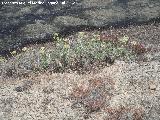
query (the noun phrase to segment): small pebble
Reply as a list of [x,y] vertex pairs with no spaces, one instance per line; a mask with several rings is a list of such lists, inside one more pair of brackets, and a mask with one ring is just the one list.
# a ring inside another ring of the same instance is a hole
[[154,90],[155,92],[156,88],[156,86],[157,85],[151,84],[149,88],[151,89],[149,90]]
[[14,90],[18,92],[23,92],[23,89],[20,85],[18,88],[17,86]]

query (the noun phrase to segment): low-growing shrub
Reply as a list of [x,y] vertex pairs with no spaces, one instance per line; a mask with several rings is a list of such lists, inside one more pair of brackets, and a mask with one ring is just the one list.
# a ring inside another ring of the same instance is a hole
[[[7,68],[4,67],[6,70],[11,68],[15,68],[19,75],[24,73],[19,72],[24,70],[28,72],[34,71],[35,72],[48,70],[52,72],[62,72],[70,70],[73,71],[79,71],[79,72],[91,70],[93,68],[106,65],[107,63],[113,64],[115,59],[119,59],[127,61],[128,60],[133,60],[136,54],[134,50],[134,46],[129,45],[129,38],[128,36],[124,36],[119,38],[114,36],[113,40],[112,41],[112,36],[107,38],[103,37],[96,33],[88,33],[84,32],[80,32],[76,34],[76,38],[71,40],[72,39],[66,38],[62,38],[57,34],[55,34],[53,38],[54,42],[50,44],[49,48],[44,45],[40,47],[35,48],[30,47],[26,47],[22,48],[21,52],[19,55],[15,50],[11,52],[12,56],[7,62],[6,60],[4,65],[3,63],[3,66],[7,66]],[[1,62],[2,61],[4,59],[0,58]]]

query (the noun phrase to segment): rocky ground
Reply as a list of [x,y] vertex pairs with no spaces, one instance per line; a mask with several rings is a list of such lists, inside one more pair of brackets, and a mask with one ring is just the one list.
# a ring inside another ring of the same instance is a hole
[[108,30],[108,32],[116,32],[121,31],[121,34],[127,34],[131,38],[142,42],[146,45],[150,45],[155,49],[144,55],[147,60],[140,60],[136,62],[125,63],[124,61],[116,60],[114,64],[97,71],[95,71],[81,75],[76,73],[55,73],[51,74],[47,73],[43,73],[19,79],[12,79],[0,80],[0,120],[82,120],[86,119],[91,120],[159,120],[160,118],[160,53],[158,49],[160,41],[159,42],[160,34],[160,25],[154,25],[132,26],[128,28],[125,28]]

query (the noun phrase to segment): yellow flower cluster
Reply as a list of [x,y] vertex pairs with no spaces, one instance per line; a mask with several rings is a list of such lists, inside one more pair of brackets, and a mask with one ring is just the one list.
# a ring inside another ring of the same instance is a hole
[[23,50],[21,51],[25,51],[23,52],[27,51],[27,47],[25,47],[21,49]]
[[129,38],[128,36],[123,36],[123,37],[119,39],[119,41],[125,44],[128,42]]
[[40,49],[40,53],[42,53],[42,55],[45,51],[45,47],[41,47]]

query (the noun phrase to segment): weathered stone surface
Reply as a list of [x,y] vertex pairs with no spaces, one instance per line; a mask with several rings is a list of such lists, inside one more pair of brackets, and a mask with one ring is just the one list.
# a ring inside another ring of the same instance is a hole
[[[26,44],[50,40],[55,32],[59,32],[60,33],[66,31],[79,29],[81,27],[85,28],[90,27],[94,27],[98,28],[100,27],[104,27],[117,24],[125,24],[128,22],[132,22],[136,23],[149,21],[153,19],[159,19],[160,15],[160,0],[71,0],[65,1],[59,0],[54,4],[47,4],[47,2],[51,2],[51,0],[44,0],[45,4],[31,4],[27,3],[31,0],[20,0],[26,3],[22,5],[0,3],[0,54],[1,54],[8,50],[13,49]],[[13,1],[9,0],[7,1]]]

